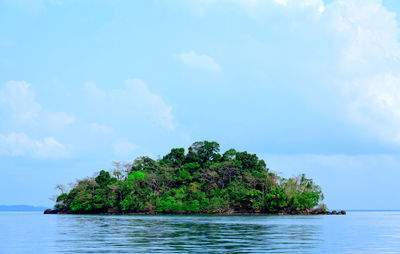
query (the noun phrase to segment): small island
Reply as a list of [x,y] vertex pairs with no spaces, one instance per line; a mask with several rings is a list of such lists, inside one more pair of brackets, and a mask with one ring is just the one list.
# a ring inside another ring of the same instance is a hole
[[303,174],[297,177],[285,179],[268,169],[264,160],[260,160],[257,155],[230,149],[221,154],[218,142],[203,141],[193,143],[185,154],[185,148],[173,148],[168,154],[157,160],[147,157],[139,157],[131,164],[114,163],[115,169],[109,172],[102,169],[96,177],[78,180],[76,184],[72,184],[69,191],[62,185],[57,186],[61,193],[57,198],[54,210],[48,209],[44,213],[49,214],[69,213],[74,214],[346,214],[345,210],[328,212],[324,204],[320,203],[323,199],[321,188]]

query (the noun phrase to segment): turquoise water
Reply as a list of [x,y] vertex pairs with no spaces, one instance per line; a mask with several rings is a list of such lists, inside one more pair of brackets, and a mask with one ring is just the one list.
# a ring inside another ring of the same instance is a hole
[[0,212],[0,253],[139,253],[160,252],[171,253],[175,252],[222,253],[242,252],[249,253],[385,253],[400,253],[400,212],[351,212],[344,216],[209,216],[134,216],[88,215],[44,215],[40,213],[6,212]]

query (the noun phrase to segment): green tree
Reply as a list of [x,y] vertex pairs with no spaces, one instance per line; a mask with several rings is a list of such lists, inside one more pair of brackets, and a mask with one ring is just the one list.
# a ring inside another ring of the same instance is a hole
[[163,157],[163,161],[171,164],[175,167],[180,167],[183,163],[186,157],[184,148],[175,148],[171,149],[170,153],[166,155]]
[[99,174],[95,179],[96,183],[100,185],[100,187],[104,188],[106,186],[111,183],[111,180],[110,173],[106,171],[102,170],[101,170]]

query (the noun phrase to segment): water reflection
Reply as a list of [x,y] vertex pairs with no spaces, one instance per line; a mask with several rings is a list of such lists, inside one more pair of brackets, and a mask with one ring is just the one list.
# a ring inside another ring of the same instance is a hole
[[228,252],[262,252],[287,253],[296,250],[304,253],[315,252],[322,243],[322,226],[319,220],[323,217],[315,216],[193,216],[119,216],[75,215],[58,215],[57,224],[56,250],[65,253],[130,253],[167,252],[171,253],[178,252],[211,252],[215,253]]
[[0,213],[0,253],[24,254],[29,253],[124,253],[175,252],[228,253],[232,252],[277,253],[400,253],[400,212],[351,212],[344,216],[103,216],[81,215],[44,215],[40,213]]

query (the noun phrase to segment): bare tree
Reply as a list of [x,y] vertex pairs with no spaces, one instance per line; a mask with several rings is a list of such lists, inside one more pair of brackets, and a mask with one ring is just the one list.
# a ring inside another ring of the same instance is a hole
[[120,179],[122,175],[123,174],[119,171],[115,169],[112,170],[112,175],[116,178],[117,178],[118,181],[120,181]]
[[130,163],[124,162],[122,166],[123,166],[123,170],[126,174],[127,175],[129,174],[132,168],[133,164],[134,163]]
[[114,176],[115,177],[119,180],[122,180],[124,176],[126,177],[131,171],[132,167],[132,163],[123,162],[113,161],[112,164],[113,168],[111,171]]
[[66,186],[61,184],[58,184],[56,187],[56,189],[60,190],[63,195],[66,191]]

